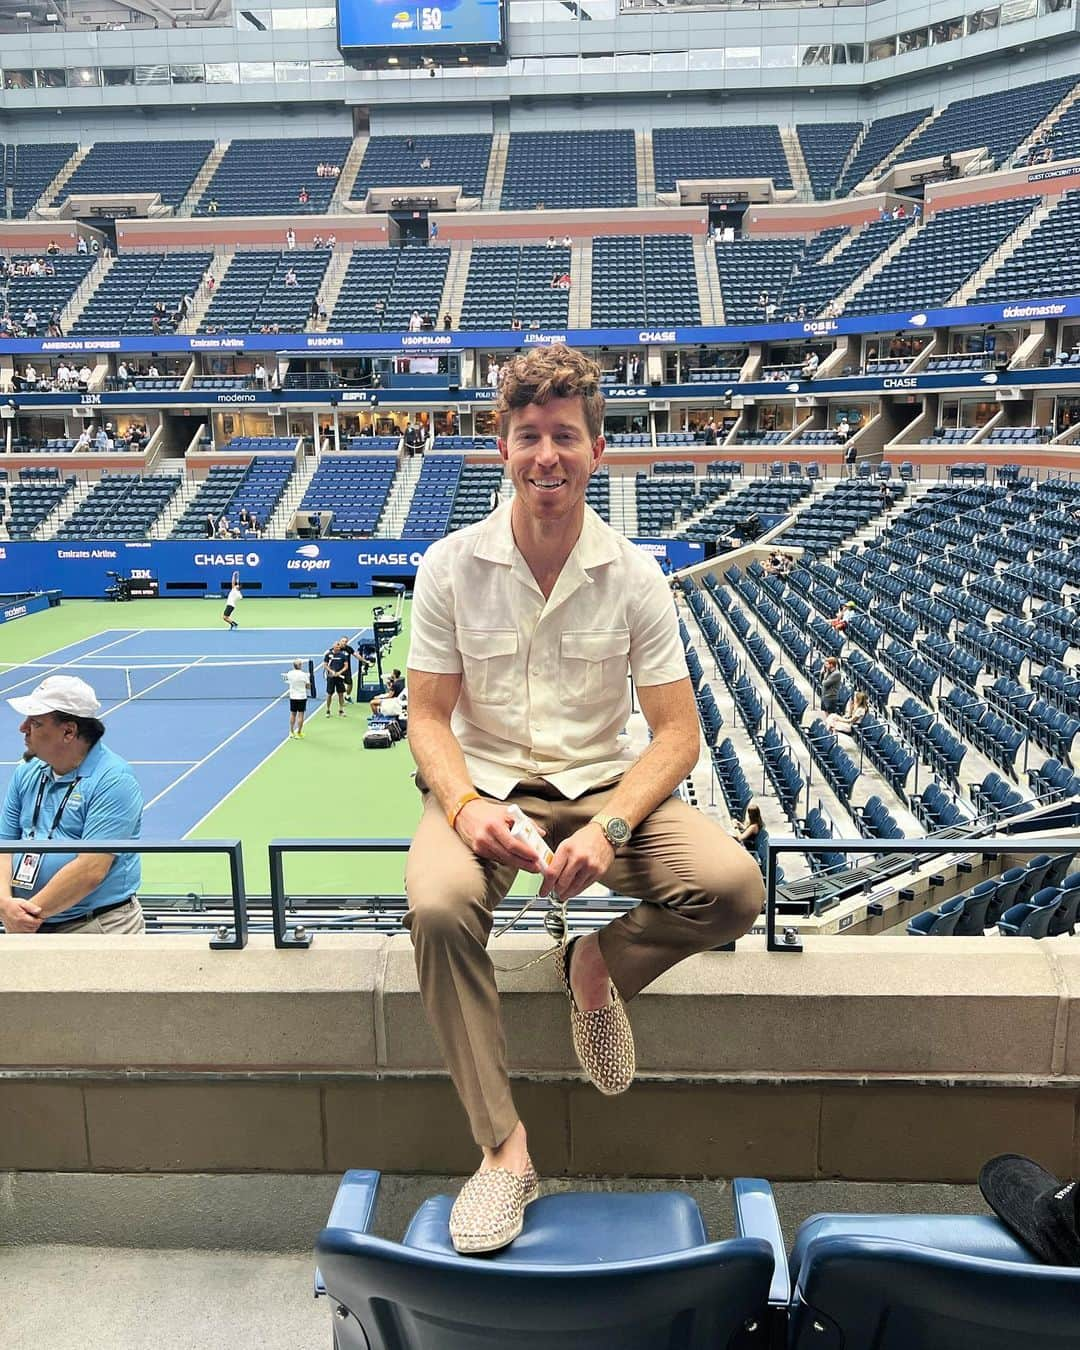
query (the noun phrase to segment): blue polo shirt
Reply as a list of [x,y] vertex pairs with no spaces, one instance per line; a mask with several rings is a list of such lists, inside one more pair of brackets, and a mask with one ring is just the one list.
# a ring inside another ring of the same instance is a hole
[[[141,789],[129,765],[99,740],[75,771],[58,777],[39,758],[20,764],[10,779],[0,816],[0,839],[15,840],[30,837],[35,806],[43,778],[46,783],[34,836],[45,840],[66,795],[70,792],[52,839],[134,839],[140,836],[143,801]],[[141,861],[138,854],[116,855],[103,882],[71,908],[49,916],[49,922],[68,921],[136,894],[141,880]],[[31,898],[63,867],[77,855],[60,852],[43,854]],[[13,874],[18,868],[21,855],[12,855]],[[26,890],[12,888],[15,895],[27,896]]]

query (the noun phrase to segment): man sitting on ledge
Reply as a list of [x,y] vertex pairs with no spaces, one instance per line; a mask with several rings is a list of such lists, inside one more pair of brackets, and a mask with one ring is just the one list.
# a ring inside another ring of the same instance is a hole
[[[681,959],[729,942],[747,931],[760,912],[763,886],[756,863],[714,822],[672,795],[696,763],[701,737],[671,593],[656,563],[585,506],[585,490],[605,451],[599,366],[578,352],[558,344],[511,359],[500,379],[500,454],[515,484],[516,496],[483,520],[434,544],[421,562],[414,595],[408,675],[410,698],[409,739],[424,807],[407,863],[408,916],[422,999],[484,1160],[454,1204],[449,1231],[459,1252],[483,1252],[503,1247],[520,1233],[524,1208],[540,1190],[511,1090],[494,968],[486,949],[494,914],[520,870],[542,873],[541,894],[575,897],[596,880],[644,903],[557,951],[557,964],[568,994],[574,1047],[587,1077],[607,1095],[626,1091],[634,1076],[634,1044],[624,1003]],[[554,856],[546,867],[511,830],[514,803],[543,831]],[[622,734],[631,712],[629,674],[654,737],[638,756]]]

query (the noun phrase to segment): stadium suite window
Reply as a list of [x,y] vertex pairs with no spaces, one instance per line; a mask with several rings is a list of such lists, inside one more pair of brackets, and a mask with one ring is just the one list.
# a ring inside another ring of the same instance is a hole
[[107,87],[115,87],[130,86],[135,83],[135,74],[133,68],[102,68],[103,84]]
[[321,7],[309,8],[287,8],[271,10],[272,26],[274,30],[301,30],[334,28],[336,24],[336,12],[334,8]]
[[312,60],[311,65],[311,80],[316,81],[330,81],[343,82],[345,69],[343,61],[323,60]]
[[274,62],[276,80],[281,83],[292,82],[307,82],[310,78],[310,63],[306,60],[287,60]]
[[170,69],[168,65],[154,64],[156,65],[144,65],[135,67],[135,85],[165,85],[170,83]]
[[84,88],[99,87],[101,83],[101,69],[89,67],[80,67],[67,70],[68,81],[69,88]]
[[1000,24],[1000,7],[993,7],[976,11],[967,18],[967,34],[975,34],[981,32],[995,30]]
[[892,36],[869,42],[868,57],[869,62],[892,58],[896,55],[896,36]]
[[241,84],[256,82],[273,82],[275,78],[274,62],[265,61],[261,62],[239,62]]
[[239,64],[235,62],[224,62],[222,63],[207,63],[205,67],[206,75],[206,83],[211,84],[239,84]]
[[171,66],[171,82],[175,85],[192,85],[205,83],[205,70],[202,64],[189,63],[189,64]]

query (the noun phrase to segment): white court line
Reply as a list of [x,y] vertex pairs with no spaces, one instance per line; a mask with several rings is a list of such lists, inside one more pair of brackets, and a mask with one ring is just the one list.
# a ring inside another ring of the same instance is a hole
[[[143,629],[122,630],[122,636],[89,652],[67,658],[66,660],[57,662],[49,658],[36,662],[23,662],[22,665],[50,666],[46,674],[78,664],[89,657],[127,640],[131,637],[140,635],[149,630]],[[36,684],[46,677],[39,672],[31,677],[0,689],[0,697],[29,684]],[[106,630],[114,632],[118,630]]]
[[[153,806],[193,772],[211,759],[221,750],[254,723],[273,709],[287,697],[287,691],[283,691],[274,701],[261,710],[225,739],[220,742],[201,759],[192,763],[190,768],[180,775],[164,789],[144,805],[144,811]],[[222,798],[217,805],[226,798]],[[205,815],[200,819],[206,819]],[[197,828],[197,824],[191,828]],[[190,830],[186,833],[190,834]]]
[[[120,709],[140,699],[156,688],[179,675],[197,666],[203,658],[198,658],[194,661],[182,666],[177,670],[172,670],[170,674],[155,682],[127,698],[115,704],[101,714],[102,719],[111,715]],[[183,761],[191,763],[193,761]]]

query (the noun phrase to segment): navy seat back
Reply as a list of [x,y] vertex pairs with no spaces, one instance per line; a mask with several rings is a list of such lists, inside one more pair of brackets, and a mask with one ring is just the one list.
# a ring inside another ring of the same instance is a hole
[[964,905],[954,930],[954,936],[981,936],[988,925],[988,907],[996,900],[997,882],[987,881],[979,884],[964,897]]
[[438,1196],[421,1206],[400,1245],[345,1226],[348,1206],[339,1208],[345,1188],[371,1186],[371,1205],[359,1204],[362,1218],[369,1217],[377,1173],[348,1173],[329,1225],[318,1237],[316,1253],[324,1287],[341,1310],[333,1321],[335,1350],[490,1350],[494,1345],[543,1350],[560,1344],[588,1350],[707,1350],[717,1346],[764,1344],[768,1297],[774,1266],[771,1244],[759,1237],[708,1244],[697,1205],[685,1194],[561,1194],[540,1199],[528,1207],[523,1234],[510,1247],[483,1259],[455,1255],[447,1232],[451,1197]]
[[[1074,1338],[1080,1307],[1080,1269],[1041,1266],[1005,1233],[1001,1259],[969,1255],[896,1239],[906,1232],[904,1216],[844,1216],[853,1220],[846,1235],[818,1237],[806,1244],[798,1273],[797,1295],[792,1299],[789,1348],[801,1350],[951,1350],[1063,1350]],[[948,1227],[965,1226],[965,1220],[941,1215],[942,1241],[947,1240]],[[910,1227],[916,1232],[928,1229],[929,1216],[911,1216]],[[865,1221],[876,1218],[894,1223],[875,1228]],[[867,1230],[890,1236],[863,1236]]]
[[1029,860],[1024,868],[1024,877],[1016,894],[1015,903],[1023,903],[1029,901],[1036,891],[1044,886],[1047,873],[1052,865],[1053,860],[1049,855],[1039,854]]

